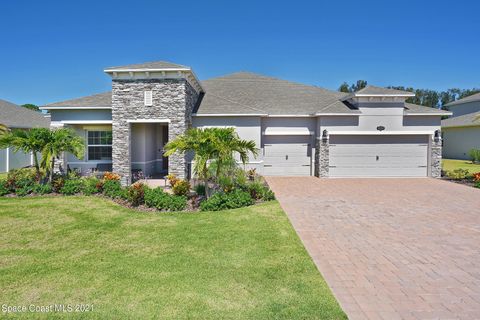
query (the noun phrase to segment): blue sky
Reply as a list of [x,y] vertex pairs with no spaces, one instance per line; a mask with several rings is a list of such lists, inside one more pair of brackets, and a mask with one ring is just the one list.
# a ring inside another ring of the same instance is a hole
[[277,1],[124,1],[19,1],[0,2],[0,98],[18,103],[44,104],[110,90],[110,78],[102,72],[104,67],[149,61],[165,60],[191,66],[201,80],[237,71],[250,71],[336,90],[343,81],[353,82],[360,78],[379,86],[401,85],[442,90],[451,87],[469,88],[480,87],[480,1],[473,1]]

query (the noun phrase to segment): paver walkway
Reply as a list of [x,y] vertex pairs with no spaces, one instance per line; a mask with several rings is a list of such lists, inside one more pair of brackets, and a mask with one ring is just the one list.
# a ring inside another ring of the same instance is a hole
[[412,179],[320,179],[312,177],[267,177],[268,181],[308,251],[346,313],[352,319],[480,319],[480,190],[444,181],[426,178]]

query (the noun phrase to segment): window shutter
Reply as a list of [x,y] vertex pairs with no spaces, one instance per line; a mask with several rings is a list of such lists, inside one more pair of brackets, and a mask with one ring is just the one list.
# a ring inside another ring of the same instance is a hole
[[153,104],[153,98],[152,91],[144,91],[144,105],[147,106],[152,106]]

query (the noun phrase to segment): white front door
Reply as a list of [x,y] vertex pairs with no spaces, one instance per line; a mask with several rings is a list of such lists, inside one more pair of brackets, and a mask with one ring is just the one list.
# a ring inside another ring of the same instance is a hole
[[367,135],[363,136],[359,135],[330,135],[329,158],[329,177],[424,177],[428,175],[428,135],[393,135],[389,136]]

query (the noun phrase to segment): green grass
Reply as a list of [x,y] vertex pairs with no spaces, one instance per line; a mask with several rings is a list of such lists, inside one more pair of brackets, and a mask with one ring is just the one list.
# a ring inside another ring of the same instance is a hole
[[0,173],[0,180],[3,180],[7,178],[7,173]]
[[[346,317],[296,235],[283,211],[276,201],[245,208],[222,212],[157,214],[132,211],[102,198],[80,197],[0,198],[0,305],[90,304],[94,304],[94,312],[87,314],[73,314],[76,318],[117,319],[131,318],[145,319],[342,319]],[[65,314],[36,314],[26,313],[19,316],[25,318],[42,318],[65,317]]]
[[443,159],[442,162],[442,169],[445,171],[452,171],[459,168],[468,170],[471,174],[478,172],[480,172],[480,164],[473,164],[470,160],[465,160]]

